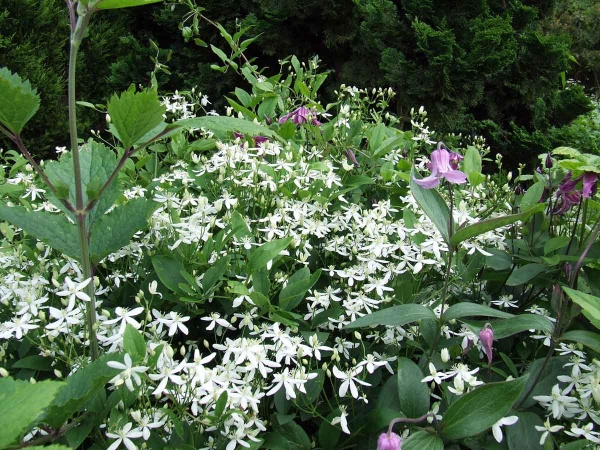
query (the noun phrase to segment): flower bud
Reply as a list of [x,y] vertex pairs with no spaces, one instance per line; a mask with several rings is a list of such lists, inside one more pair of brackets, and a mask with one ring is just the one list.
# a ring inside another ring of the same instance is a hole
[[450,360],[450,356],[449,351],[447,348],[443,348],[441,351],[441,358],[444,363],[448,362]]
[[401,450],[402,442],[402,438],[394,432],[390,432],[388,433],[383,433],[379,436],[377,444],[377,450]]
[[479,333],[479,337],[481,341],[483,349],[487,357],[489,362],[491,363],[493,358],[493,354],[492,345],[493,347],[494,334],[491,325],[488,323],[486,323],[483,329]]

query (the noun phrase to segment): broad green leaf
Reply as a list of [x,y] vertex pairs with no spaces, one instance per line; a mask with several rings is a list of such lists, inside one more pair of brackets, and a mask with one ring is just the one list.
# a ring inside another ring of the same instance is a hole
[[339,417],[339,410],[332,412],[326,420],[322,420],[319,428],[318,435],[318,441],[321,447],[326,450],[334,450],[339,441],[342,431],[338,424],[337,426],[331,425],[331,421],[337,416]]
[[109,213],[100,216],[91,226],[91,240],[90,249],[92,261],[96,263],[108,255],[127,245],[130,241],[134,233],[147,227],[149,218],[158,205],[154,202],[145,198],[135,198],[122,205],[118,206]]
[[123,350],[131,356],[133,362],[139,362],[144,360],[146,355],[146,344],[144,338],[140,332],[134,327],[133,327],[129,322],[126,326],[125,331],[123,337]]
[[22,80],[18,74],[11,73],[5,66],[0,69],[0,123],[14,134],[19,135],[25,125],[33,116],[37,111],[40,105],[40,99],[36,90],[32,88],[28,80]]
[[564,292],[568,295],[571,300],[576,303],[588,314],[592,316],[595,320],[600,320],[600,297],[598,297],[569,288],[565,286],[563,288]]
[[450,320],[465,317],[475,317],[480,316],[491,317],[506,318],[513,317],[513,314],[502,311],[486,306],[474,303],[468,303],[460,303],[453,305],[445,312],[443,316],[445,320]]
[[37,371],[53,371],[52,364],[53,360],[50,358],[46,358],[39,355],[31,355],[18,360],[12,365],[12,369],[19,368],[29,369]]
[[588,347],[594,351],[600,354],[600,334],[594,332],[583,330],[572,330],[568,331],[562,335],[561,340],[573,341],[584,345]]
[[444,450],[444,443],[442,439],[438,436],[422,429],[421,431],[417,431],[411,434],[407,440],[402,444],[402,450]]
[[543,194],[544,190],[546,186],[544,182],[540,181],[535,183],[526,191],[521,200],[520,207],[521,211],[526,211],[539,202]]
[[395,326],[403,326],[409,323],[415,322],[419,320],[428,319],[436,320],[437,318],[431,309],[419,304],[403,304],[380,310],[364,316],[345,326],[346,329],[380,325]]
[[574,441],[560,446],[559,450],[579,450],[590,449],[590,442],[586,439],[582,439],[580,440]]
[[69,447],[67,447],[62,445],[56,444],[52,444],[54,445],[44,446],[29,446],[28,445],[27,450],[73,450]]
[[216,403],[215,404],[214,414],[216,418],[221,418],[227,404],[228,397],[228,393],[225,389],[219,396]]
[[523,266],[517,267],[511,274],[506,282],[506,285],[511,286],[516,286],[527,283],[531,280],[536,276],[540,274],[548,271],[548,266],[544,264],[535,263],[531,263]]
[[104,355],[100,357],[92,363],[80,369],[75,373],[67,377],[65,386],[58,393],[47,412],[45,420],[48,424],[54,428],[59,428],[70,418],[76,413],[82,410],[84,406],[99,390],[103,390],[106,383],[118,373],[118,370],[108,367],[107,362],[118,358],[119,354],[114,353],[109,355]]
[[544,254],[547,255],[559,249],[566,247],[570,241],[570,238],[566,236],[557,236],[550,239],[544,244]]
[[44,211],[29,211],[20,206],[9,207],[0,202],[0,219],[8,222],[22,229],[29,234],[49,245],[56,250],[72,258],[79,260],[80,254],[79,241],[76,226],[68,221],[65,215],[49,213]]
[[169,256],[163,255],[154,255],[151,260],[153,267],[160,281],[169,289],[173,292],[180,292],[179,285],[181,283],[185,283],[185,279],[181,274],[182,270],[184,270],[183,264],[179,261]]
[[254,136],[260,135],[280,140],[279,136],[273,131],[266,127],[247,120],[225,116],[205,116],[201,117],[179,120],[173,125],[185,128],[203,128],[218,133],[230,133],[237,132]]
[[518,221],[525,221],[534,214],[540,210],[540,206],[543,209],[543,205],[533,207],[528,210],[521,213],[489,219],[456,230],[450,240],[450,245],[455,246],[466,240],[496,229],[505,226],[510,225]]
[[228,255],[219,259],[208,269],[206,271],[202,279],[202,288],[205,293],[212,289],[216,284],[223,276],[226,272],[229,266],[229,262],[232,256]]
[[482,160],[481,156],[479,152],[476,148],[472,146],[468,146],[465,152],[463,161],[462,166],[463,171],[468,177],[472,172],[478,173],[482,173]]
[[[533,398],[534,396],[550,394],[553,386],[557,383],[557,376],[566,375],[570,373],[569,367],[565,368],[564,366],[568,361],[568,357],[554,357],[545,362],[545,358],[536,359],[528,368],[528,380],[525,387],[519,396],[516,403],[521,408],[528,408],[538,403]],[[528,391],[529,393],[527,398],[523,398]],[[543,373],[539,376],[541,370]]]
[[288,237],[281,239],[276,239],[266,243],[257,248],[253,249],[248,261],[247,270],[250,275],[257,271],[266,267],[269,261],[273,260],[276,257],[284,250],[285,250],[292,241],[292,237]]
[[242,105],[247,108],[249,107],[252,101],[250,94],[244,90],[240,88],[235,88],[235,93]]
[[146,5],[159,2],[163,0],[103,0],[98,4],[97,9],[112,9],[132,7]]
[[[101,143],[96,142],[91,139],[80,147],[79,154],[81,179],[83,187],[82,193],[84,206],[91,200],[97,198],[100,189],[106,183],[117,166],[116,154],[112,150]],[[72,153],[67,153],[61,157],[59,161],[51,161],[46,164],[45,170],[50,181],[56,186],[64,190],[65,197],[72,205],[76,206],[76,196],[75,179],[73,170]],[[89,216],[90,223],[92,223],[112,206],[119,194],[118,184],[114,183],[105,191],[101,199],[92,210]],[[61,202],[53,201],[55,205],[68,213]]]
[[43,412],[63,387],[65,383],[47,380],[33,384],[27,381],[14,380],[10,378],[1,378],[0,383],[0,417],[2,417],[2,425],[0,429],[0,448],[6,448],[11,444],[17,443],[22,436],[27,431],[40,420]]
[[[550,334],[553,333],[554,327],[553,323],[546,317],[535,314],[522,314],[520,315],[516,315],[510,318],[501,320],[489,321],[493,328],[495,341],[527,330],[536,330],[543,331]],[[465,323],[470,323],[470,321],[465,321]]]
[[508,414],[525,385],[528,377],[523,377],[512,381],[486,384],[460,396],[448,409],[444,415],[441,426],[442,434],[446,439],[455,440],[474,436],[490,428],[499,420]]
[[521,450],[525,449],[530,450],[542,450],[545,448],[539,444],[541,433],[535,429],[535,426],[543,426],[543,421],[537,414],[529,412],[518,412],[513,414],[517,416],[519,420],[514,424],[504,428],[507,435],[507,441],[510,450]]
[[[152,90],[137,92],[126,91],[119,96],[113,95],[108,104],[107,109],[111,119],[110,131],[122,142],[123,148],[127,150],[137,143],[151,131],[157,128],[156,135],[163,130],[157,130],[163,123],[163,115],[166,110],[164,106],[160,104],[157,93]],[[152,137],[147,137],[147,141]]]
[[[434,189],[426,189],[418,185],[414,180],[419,178],[415,169],[413,168],[410,175],[410,189],[416,201],[436,227],[446,242],[450,244],[449,228],[450,212],[448,206],[437,191]],[[465,240],[461,238],[458,242]]]
[[492,254],[492,256],[486,256],[486,265],[495,270],[500,271],[507,270],[511,268],[512,264],[512,256],[505,251],[497,249],[488,249],[488,252]]
[[279,425],[275,420],[273,423],[273,431],[266,435],[262,448],[274,450],[311,450],[311,441],[303,428],[294,421],[287,422],[283,425]]
[[304,298],[308,290],[316,283],[319,278],[321,273],[321,268],[311,275],[309,270],[306,266],[293,274],[288,280],[287,284],[281,291],[279,297],[279,304],[281,309],[288,311],[293,310]]
[[552,153],[554,155],[566,156],[575,158],[581,155],[581,152],[573,148],[569,147],[563,147],[558,147],[553,150]]
[[398,361],[397,379],[398,395],[401,410],[404,415],[409,418],[416,418],[425,414],[429,411],[430,401],[430,396],[429,389],[426,383],[420,382],[424,377],[423,373],[417,364],[405,357],[400,357]]

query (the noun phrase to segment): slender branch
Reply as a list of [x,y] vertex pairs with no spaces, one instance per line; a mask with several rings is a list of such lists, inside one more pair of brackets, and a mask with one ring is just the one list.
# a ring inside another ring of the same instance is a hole
[[438,424],[436,416],[434,413],[428,413],[424,415],[417,418],[396,418],[391,421],[388,428],[388,435],[392,433],[393,427],[396,423],[419,423],[425,420],[430,417],[433,418],[435,425],[438,430]]
[[595,230],[590,237],[590,238],[586,247],[580,256],[573,270],[572,279],[570,283],[570,287],[573,288],[575,285],[579,270],[581,269],[584,260],[587,256],[592,246],[595,242],[600,232],[600,224],[598,224]]
[[74,32],[76,27],[76,18],[75,7],[73,1],[74,0],[65,0],[69,11],[70,24],[71,28],[71,32]]
[[[27,442],[25,442],[16,447],[12,448],[15,450],[35,446],[40,446],[48,442],[54,441],[56,439],[62,436],[69,431],[79,425],[80,425],[80,421],[74,420],[74,421],[56,430],[49,434]],[[82,418],[88,415],[86,412],[82,417]]]

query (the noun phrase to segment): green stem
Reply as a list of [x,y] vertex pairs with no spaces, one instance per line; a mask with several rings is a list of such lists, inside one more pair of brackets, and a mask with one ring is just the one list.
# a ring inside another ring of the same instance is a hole
[[90,354],[92,361],[97,359],[99,355],[99,347],[96,332],[96,311],[94,286],[89,247],[89,233],[87,217],[88,213],[84,208],[83,191],[77,132],[76,97],[76,72],[77,54],[92,12],[88,10],[78,18],[75,29],[72,33],[69,58],[68,86],[69,129],[73,164],[75,188],[75,215],[77,226],[83,275],[83,279],[92,279],[85,288],[86,294],[91,298],[86,307],[86,315],[87,329],[90,345]]

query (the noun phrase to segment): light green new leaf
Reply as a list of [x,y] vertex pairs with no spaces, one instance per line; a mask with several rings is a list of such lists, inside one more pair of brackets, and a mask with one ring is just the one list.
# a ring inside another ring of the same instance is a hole
[[436,320],[437,318],[431,309],[419,304],[403,304],[377,311],[359,318],[353,322],[345,326],[346,329],[380,325],[395,326],[403,326],[409,323],[415,322],[419,320],[427,319]]
[[117,207],[109,213],[101,216],[91,225],[91,240],[90,249],[92,262],[96,263],[108,255],[129,244],[130,240],[134,233],[147,227],[148,220],[152,213],[158,205],[154,202],[145,198],[137,198],[129,201],[123,205]]
[[534,214],[544,209],[544,205],[536,205],[531,208],[521,213],[517,214],[499,217],[485,220],[472,225],[467,226],[455,231],[450,240],[451,246],[456,246],[460,243],[466,240],[496,229],[505,226],[510,225],[519,221],[525,221]]
[[118,373],[118,370],[108,367],[107,362],[118,358],[119,354],[111,354],[102,356],[92,363],[80,369],[75,373],[67,377],[65,386],[58,392],[46,414],[45,421],[52,427],[56,429],[60,428],[65,422],[75,414],[82,410],[87,401],[91,399],[99,390],[104,388],[105,384]]
[[566,340],[576,342],[584,345],[588,347],[598,353],[600,353],[600,334],[594,332],[582,330],[572,330],[567,332],[562,335],[561,340]]
[[444,450],[444,442],[440,437],[430,433],[430,432],[423,430],[412,433],[406,441],[402,445],[402,450]]
[[470,437],[478,434],[490,428],[499,420],[508,414],[525,385],[527,376],[511,381],[487,384],[463,395],[449,407],[444,415],[441,427],[443,437],[453,440]]
[[0,220],[6,221],[22,229],[29,234],[49,245],[56,250],[72,258],[76,259],[80,259],[80,252],[78,236],[76,226],[68,221],[64,215],[60,214],[54,214],[43,211],[28,211],[24,207],[18,206],[9,207],[0,201]]
[[568,295],[571,300],[576,303],[588,314],[596,320],[600,320],[600,297],[595,296],[578,291],[567,287],[563,287],[564,292]]
[[423,373],[417,364],[405,357],[400,357],[398,361],[397,379],[398,395],[400,403],[400,408],[403,414],[409,418],[416,418],[425,414],[429,411],[430,401],[430,396],[429,389],[426,383],[420,382],[424,377]]
[[[96,142],[91,139],[80,147],[79,152],[81,180],[83,187],[83,199],[84,207],[91,200],[96,199],[101,188],[106,182],[117,166],[117,157],[113,151],[101,143]],[[71,153],[67,153],[61,157],[59,161],[52,161],[47,163],[45,169],[47,176],[54,185],[61,188],[72,205],[76,205],[76,197],[75,180]],[[104,193],[102,197],[90,213],[88,220],[92,223],[102,214],[107,211],[119,195],[118,185],[114,182]],[[62,203],[55,200],[54,204],[66,212]]]
[[513,314],[502,311],[486,306],[474,303],[468,303],[460,303],[453,305],[445,312],[443,316],[445,320],[450,320],[465,317],[475,317],[479,316],[505,318],[513,317]]
[[292,242],[292,237],[288,237],[281,239],[276,239],[266,243],[257,248],[254,249],[251,254],[248,262],[247,269],[248,273],[251,274],[266,267],[269,261],[273,260],[276,257]]
[[521,211],[526,211],[533,206],[535,206],[540,200],[546,187],[545,183],[540,181],[541,182],[537,182],[530,187],[523,196],[521,200],[520,207]]
[[19,135],[25,125],[37,111],[40,105],[40,99],[36,90],[32,88],[28,80],[22,80],[18,74],[13,74],[7,68],[3,67],[0,70],[0,123],[10,130],[14,135]]
[[468,146],[465,152],[462,168],[464,173],[468,176],[473,172],[480,173],[482,172],[482,160],[481,156],[479,152],[476,148],[472,146]]
[[11,444],[17,443],[23,434],[40,420],[43,412],[57,395],[65,383],[47,380],[33,384],[27,381],[14,380],[10,378],[1,378],[0,383],[0,417],[2,417],[2,425],[0,429],[0,448],[6,448]]
[[319,278],[321,273],[321,268],[311,275],[310,270],[306,267],[303,268],[294,273],[288,280],[287,284],[281,291],[279,297],[279,304],[281,308],[286,311],[291,311],[303,300],[308,290],[316,283]]
[[237,132],[254,136],[260,135],[279,140],[282,140],[274,131],[264,126],[260,125],[248,120],[225,116],[205,116],[201,117],[179,120],[173,125],[185,128],[203,128],[218,133],[230,133]]
[[416,201],[439,231],[445,241],[450,244],[449,228],[450,212],[448,206],[437,191],[434,189],[426,189],[417,184],[414,180],[419,178],[415,169],[413,168],[410,175],[410,188]]
[[104,9],[114,9],[132,7],[146,5],[159,2],[163,0],[103,0],[98,4],[97,9],[101,10]]
[[148,141],[154,136],[147,136],[149,132],[155,130],[154,135],[159,134],[167,126],[163,122],[163,115],[166,110],[159,100],[156,91],[152,90],[148,90],[135,93],[136,92],[127,91],[118,96],[114,95],[110,100],[107,107],[108,112],[111,118],[110,130],[122,143],[124,149],[128,149],[141,140]]

